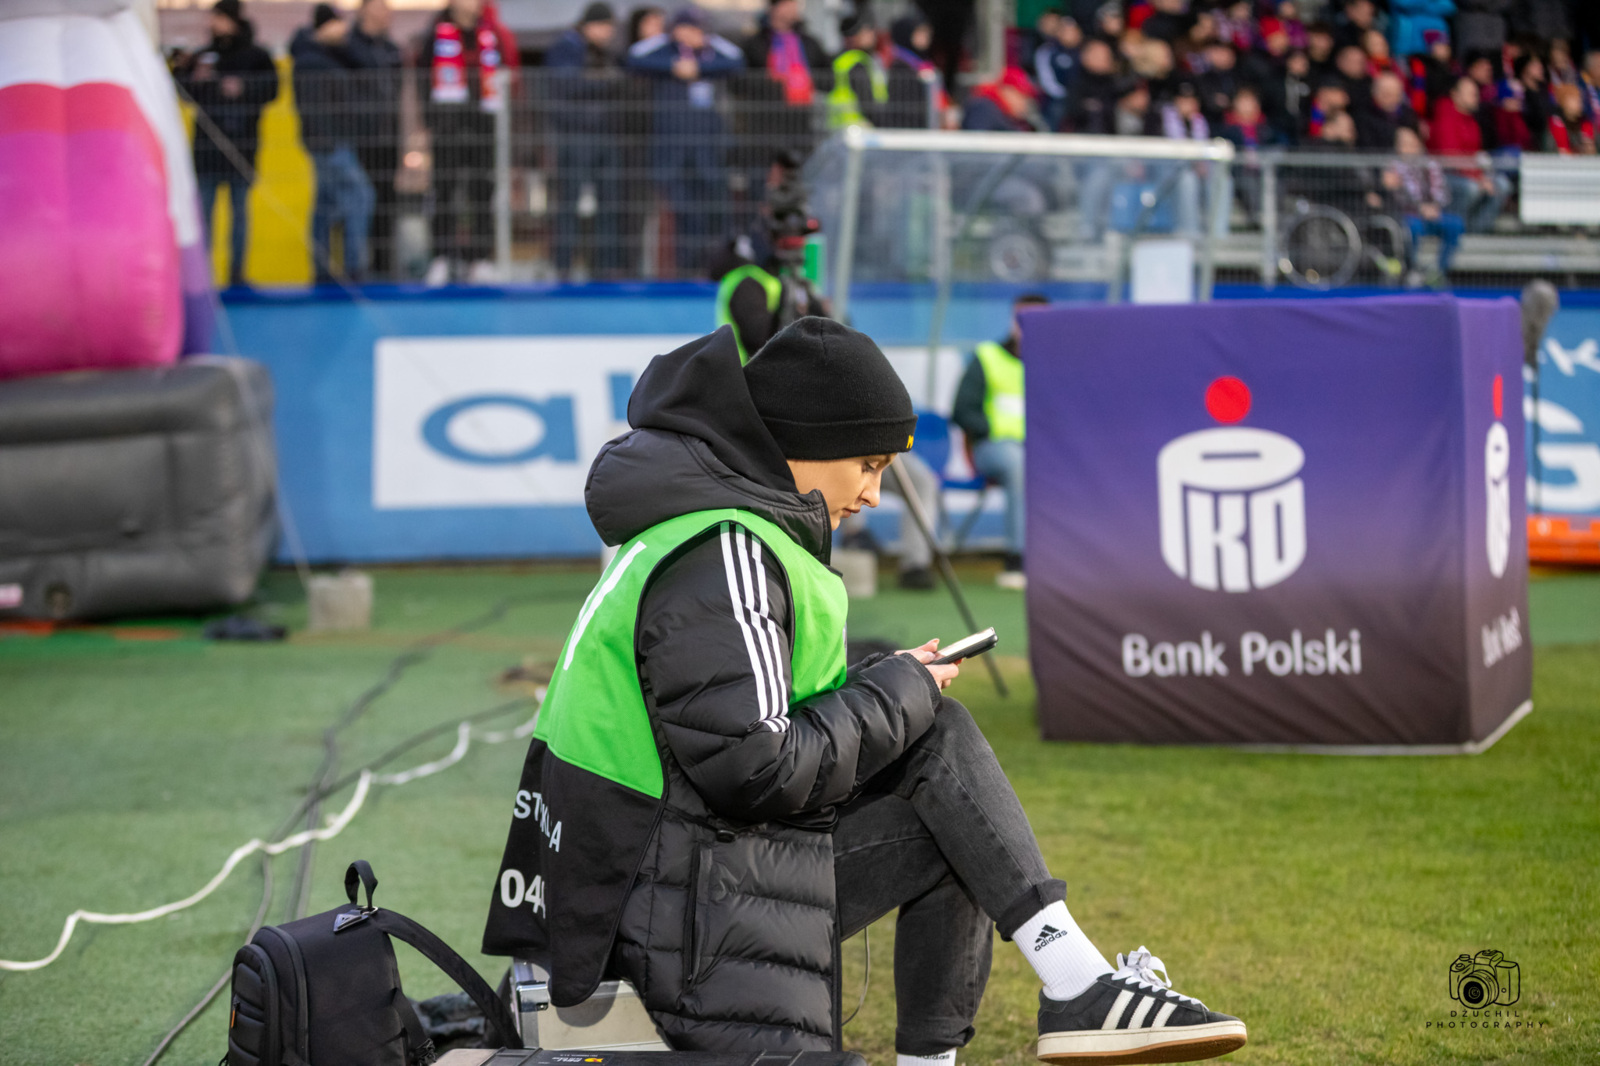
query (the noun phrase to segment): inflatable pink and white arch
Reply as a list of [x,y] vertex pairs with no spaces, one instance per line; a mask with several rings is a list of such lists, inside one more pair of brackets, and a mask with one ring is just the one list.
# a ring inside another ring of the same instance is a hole
[[0,6],[0,243],[0,379],[65,370],[160,365],[208,347],[212,323],[211,283],[190,152],[170,76],[131,0],[8,0]]

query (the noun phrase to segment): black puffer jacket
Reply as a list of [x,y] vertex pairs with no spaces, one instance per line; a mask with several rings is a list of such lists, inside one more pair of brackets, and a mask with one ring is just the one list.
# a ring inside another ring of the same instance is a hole
[[[835,810],[931,726],[939,692],[928,671],[909,656],[879,657],[853,669],[845,686],[792,705],[781,725],[761,718],[762,693],[787,692],[794,627],[784,569],[764,548],[759,572],[731,563],[718,530],[688,544],[654,573],[641,603],[634,653],[664,770],[665,793],[648,826],[640,811],[606,807],[605,790],[534,743],[521,785],[563,814],[565,840],[607,839],[585,862],[548,870],[551,929],[542,929],[530,908],[492,907],[484,950],[494,953],[530,952],[548,959],[557,1006],[583,1000],[606,970],[633,981],[663,1033],[676,1048],[723,1051],[828,1049],[838,1044],[837,934],[831,834]],[[730,328],[653,361],[629,401],[630,433],[607,445],[591,470],[586,496],[591,519],[607,543],[620,543],[682,513],[738,507],[767,518],[824,563],[832,545],[827,512],[819,493],[798,496],[786,464],[749,398]],[[529,869],[527,822],[514,822],[503,868]],[[746,629],[776,633],[784,653],[771,665],[752,648]],[[567,921],[555,913],[557,898],[585,907],[584,921]]]

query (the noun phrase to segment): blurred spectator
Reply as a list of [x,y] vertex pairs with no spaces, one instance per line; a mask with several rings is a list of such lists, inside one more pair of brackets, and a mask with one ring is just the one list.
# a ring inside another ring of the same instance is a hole
[[1310,64],[1305,52],[1295,51],[1288,56],[1281,69],[1259,87],[1259,97],[1276,127],[1285,131],[1298,130],[1303,126],[1310,111],[1313,92],[1310,76]]
[[1390,0],[1391,28],[1394,55],[1404,57],[1423,53],[1428,49],[1424,36],[1428,31],[1448,33],[1448,18],[1456,13],[1455,0]]
[[430,88],[423,115],[430,137],[433,157],[432,180],[434,207],[432,230],[434,258],[426,275],[429,285],[442,285],[451,280],[494,281],[491,203],[494,189],[494,116],[505,104],[497,76],[516,67],[515,41],[485,0],[451,0],[435,19],[428,37]]
[[1135,77],[1123,79],[1117,89],[1110,133],[1121,136],[1146,136],[1153,132],[1150,112],[1151,94],[1148,85],[1142,80]]
[[1061,129],[1067,117],[1071,93],[1078,77],[1080,52],[1083,42],[1083,34],[1077,22],[1068,16],[1058,19],[1055,38],[1043,43],[1035,54],[1034,75],[1043,97],[1042,112],[1047,125],[1052,131]]
[[1129,42],[1128,50],[1132,72],[1147,84],[1152,100],[1165,102],[1174,95],[1178,82],[1174,53],[1170,45],[1165,40],[1140,40]]
[[1596,154],[1595,116],[1585,114],[1582,91],[1576,86],[1564,86],[1557,87],[1555,94],[1556,109],[1549,119],[1549,127],[1552,150],[1564,155],[1575,154],[1591,155]]
[[1349,46],[1364,47],[1366,33],[1371,30],[1385,31],[1386,22],[1373,0],[1346,0],[1342,13],[1335,21],[1337,47],[1341,48]]
[[1363,110],[1370,100],[1370,77],[1368,73],[1368,57],[1364,49],[1356,45],[1345,45],[1336,52],[1335,62],[1338,75],[1349,99],[1351,108],[1356,111]]
[[1418,117],[1407,102],[1404,84],[1399,75],[1386,71],[1373,79],[1371,98],[1365,106],[1355,111],[1359,147],[1377,151],[1388,151],[1396,145],[1396,130],[1402,126],[1417,131],[1420,125]]
[[355,152],[356,108],[352,62],[345,48],[351,28],[327,2],[314,6],[311,25],[297,31],[290,44],[295,102],[300,116],[301,138],[315,170],[315,195],[311,226],[311,238],[316,284],[332,283],[332,235],[336,225],[341,232],[343,251],[342,279],[354,283],[364,279],[367,245],[374,209],[373,187]]
[[842,50],[833,62],[834,84],[828,98],[830,127],[835,129],[853,125],[875,125],[888,101],[887,74],[876,54],[878,39],[876,27],[865,13],[857,13],[846,17],[841,23]]
[[793,106],[811,106],[815,93],[815,71],[827,68],[829,63],[826,51],[816,39],[804,31],[799,0],[772,0],[758,30],[744,43],[743,50],[748,67],[765,71],[783,87],[785,102]]
[[651,6],[642,6],[633,9],[629,17],[629,30],[627,46],[630,50],[642,40],[666,33],[666,13],[662,8]]
[[1264,117],[1259,97],[1254,89],[1245,86],[1235,96],[1232,109],[1225,115],[1220,135],[1235,145],[1239,152],[1235,181],[1238,198],[1252,221],[1258,220],[1261,207],[1262,177],[1256,155],[1258,149],[1279,146],[1284,138]]
[[1112,120],[1116,99],[1116,59],[1110,44],[1101,37],[1088,39],[1080,51],[1080,71],[1068,107],[1068,128],[1074,132],[1092,134],[1107,134],[1113,132]]
[[401,52],[389,35],[392,16],[388,0],[362,0],[344,49],[357,75],[351,80],[356,108],[356,152],[374,191],[374,222],[369,241],[370,274],[379,277],[391,277],[395,270],[393,227],[397,216],[396,183],[399,167],[399,115]]
[[[1482,152],[1482,140],[1476,117],[1480,102],[1478,84],[1470,77],[1463,76],[1457,80],[1450,93],[1437,103],[1430,127],[1429,151],[1441,155],[1474,156]],[[1486,232],[1491,229],[1510,193],[1510,182],[1506,176],[1497,172],[1470,168],[1450,170],[1447,174],[1450,191],[1450,202],[1466,221],[1468,232]]]
[[231,207],[229,285],[242,285],[249,225],[248,193],[255,179],[260,113],[278,93],[278,75],[270,55],[254,42],[254,26],[243,17],[241,0],[217,0],[208,17],[211,39],[207,47],[188,59],[177,71],[177,81],[201,114],[196,123],[193,153],[202,218],[209,233],[212,225],[214,206],[219,186],[227,184]]
[[1047,7],[1040,11],[1032,27],[1027,28],[1018,35],[1017,46],[1016,65],[1025,70],[1033,70],[1038,49],[1047,42],[1055,39],[1063,14],[1059,8]]
[[675,13],[665,34],[641,40],[628,52],[628,66],[655,79],[655,109],[653,129],[653,159],[655,173],[674,212],[677,266],[685,275],[705,264],[722,228],[728,191],[724,161],[726,132],[710,78],[725,77],[744,66],[744,54],[728,40],[706,31],[704,14],[690,5]]
[[1249,0],[1232,0],[1225,5],[1218,7],[1213,14],[1218,40],[1242,52],[1254,47],[1256,40],[1253,10]]
[[[1499,66],[1493,57],[1481,54],[1470,59],[1464,73],[1478,85],[1479,100],[1492,99],[1497,95],[1497,80],[1499,76]],[[1480,128],[1480,142],[1484,150],[1492,151],[1498,148],[1497,131],[1492,110],[1480,107],[1474,117]],[[1454,87],[1456,79],[1452,79],[1450,87],[1446,91],[1446,97]]]
[[[1569,84],[1580,85],[1582,78],[1573,60],[1570,43],[1566,39],[1558,38],[1548,42],[1548,51],[1545,60],[1545,70],[1547,83],[1551,87]],[[1598,50],[1591,47],[1591,51]]]
[[1300,16],[1299,5],[1293,0],[1280,0],[1276,7],[1276,14],[1288,36],[1291,49],[1303,51],[1309,46],[1309,36],[1307,28]]
[[1025,74],[1017,68],[1007,67],[995,81],[976,86],[968,97],[961,127],[968,130],[1031,132],[1044,127],[1035,105],[1037,91]]
[[1592,118],[1600,118],[1600,47],[1594,47],[1585,55],[1583,71],[1580,76],[1580,86],[1585,102],[1585,112]]
[[1232,45],[1218,41],[1208,45],[1204,53],[1207,69],[1197,77],[1197,87],[1201,95],[1202,108],[1212,120],[1219,120],[1226,112],[1243,82],[1237,70],[1237,54]]
[[1453,62],[1450,40],[1446,32],[1428,29],[1424,34],[1425,54],[1408,56],[1407,62],[1409,103],[1419,116],[1430,114],[1435,101],[1447,94],[1451,83],[1459,73]]
[[1198,93],[1192,82],[1184,81],[1179,84],[1173,97],[1161,109],[1161,134],[1168,139],[1206,141],[1211,139],[1210,125],[1201,110]]
[[1305,126],[1300,132],[1300,141],[1320,139],[1323,127],[1331,116],[1347,112],[1350,105],[1349,95],[1344,88],[1342,81],[1334,80],[1323,83],[1313,94],[1312,103]]
[[617,63],[611,47],[616,35],[615,13],[608,3],[596,0],[585,7],[576,26],[565,31],[545,54],[545,66],[553,72],[547,83],[551,99],[551,124],[557,143],[555,183],[556,213],[554,252],[556,270],[569,278],[579,238],[579,218],[585,214],[593,218],[594,246],[588,262],[591,275],[608,278],[617,276],[623,268],[623,250],[619,226],[622,201],[620,182],[621,160],[617,125],[618,99]]
[[1457,0],[1458,13],[1455,24],[1457,54],[1464,57],[1479,53],[1498,53],[1506,41],[1506,16],[1516,0]]
[[1336,75],[1334,58],[1336,51],[1336,38],[1334,28],[1328,23],[1315,23],[1308,29],[1306,51],[1310,66],[1310,76],[1314,84]]
[[1140,26],[1140,31],[1147,39],[1158,40],[1172,44],[1187,35],[1197,20],[1196,16],[1190,9],[1190,0],[1151,0],[1152,12]]
[[1127,29],[1127,25],[1123,9],[1119,0],[1107,0],[1096,9],[1092,33],[1113,42],[1120,41]]
[[[932,26],[923,16],[912,13],[898,19],[891,25],[888,79],[889,101],[889,124],[897,127],[910,128],[943,125],[952,106],[938,67],[931,58]],[[1063,24],[1071,20],[1058,20]]]
[[1367,73],[1369,78],[1374,78],[1383,73],[1392,73],[1403,76],[1403,67],[1393,58],[1386,36],[1375,30],[1371,30],[1364,36],[1363,49],[1367,54]]
[[1542,149],[1546,131],[1551,115],[1551,109],[1548,105],[1543,61],[1536,55],[1524,53],[1512,63],[1512,75],[1498,84],[1493,109],[1496,135],[1495,142],[1498,148],[1514,148],[1520,151],[1537,151]]
[[1382,185],[1387,194],[1389,209],[1400,216],[1411,235],[1407,264],[1409,284],[1416,284],[1416,250],[1424,236],[1435,236],[1440,240],[1439,262],[1440,281],[1448,274],[1464,227],[1461,215],[1445,210],[1451,202],[1449,187],[1441,167],[1426,158],[1421,139],[1412,128],[1397,127],[1394,147],[1400,158],[1383,172]]

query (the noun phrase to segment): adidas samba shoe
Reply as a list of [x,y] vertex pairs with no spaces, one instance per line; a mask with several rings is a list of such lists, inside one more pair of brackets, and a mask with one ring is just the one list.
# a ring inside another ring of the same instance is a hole
[[1200,1000],[1173,992],[1162,962],[1143,947],[1129,956],[1117,955],[1118,969],[1100,977],[1086,991],[1066,1002],[1040,997],[1038,1057],[1047,1062],[1089,1066],[1093,1064],[1120,1064],[1188,1062],[1227,1054],[1246,1044],[1246,1026],[1237,1018],[1209,1010]]

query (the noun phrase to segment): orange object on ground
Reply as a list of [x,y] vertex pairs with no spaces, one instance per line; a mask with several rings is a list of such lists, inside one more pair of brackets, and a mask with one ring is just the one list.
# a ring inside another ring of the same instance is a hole
[[1528,519],[1529,557],[1532,562],[1600,566],[1600,520],[1573,516],[1532,515]]

